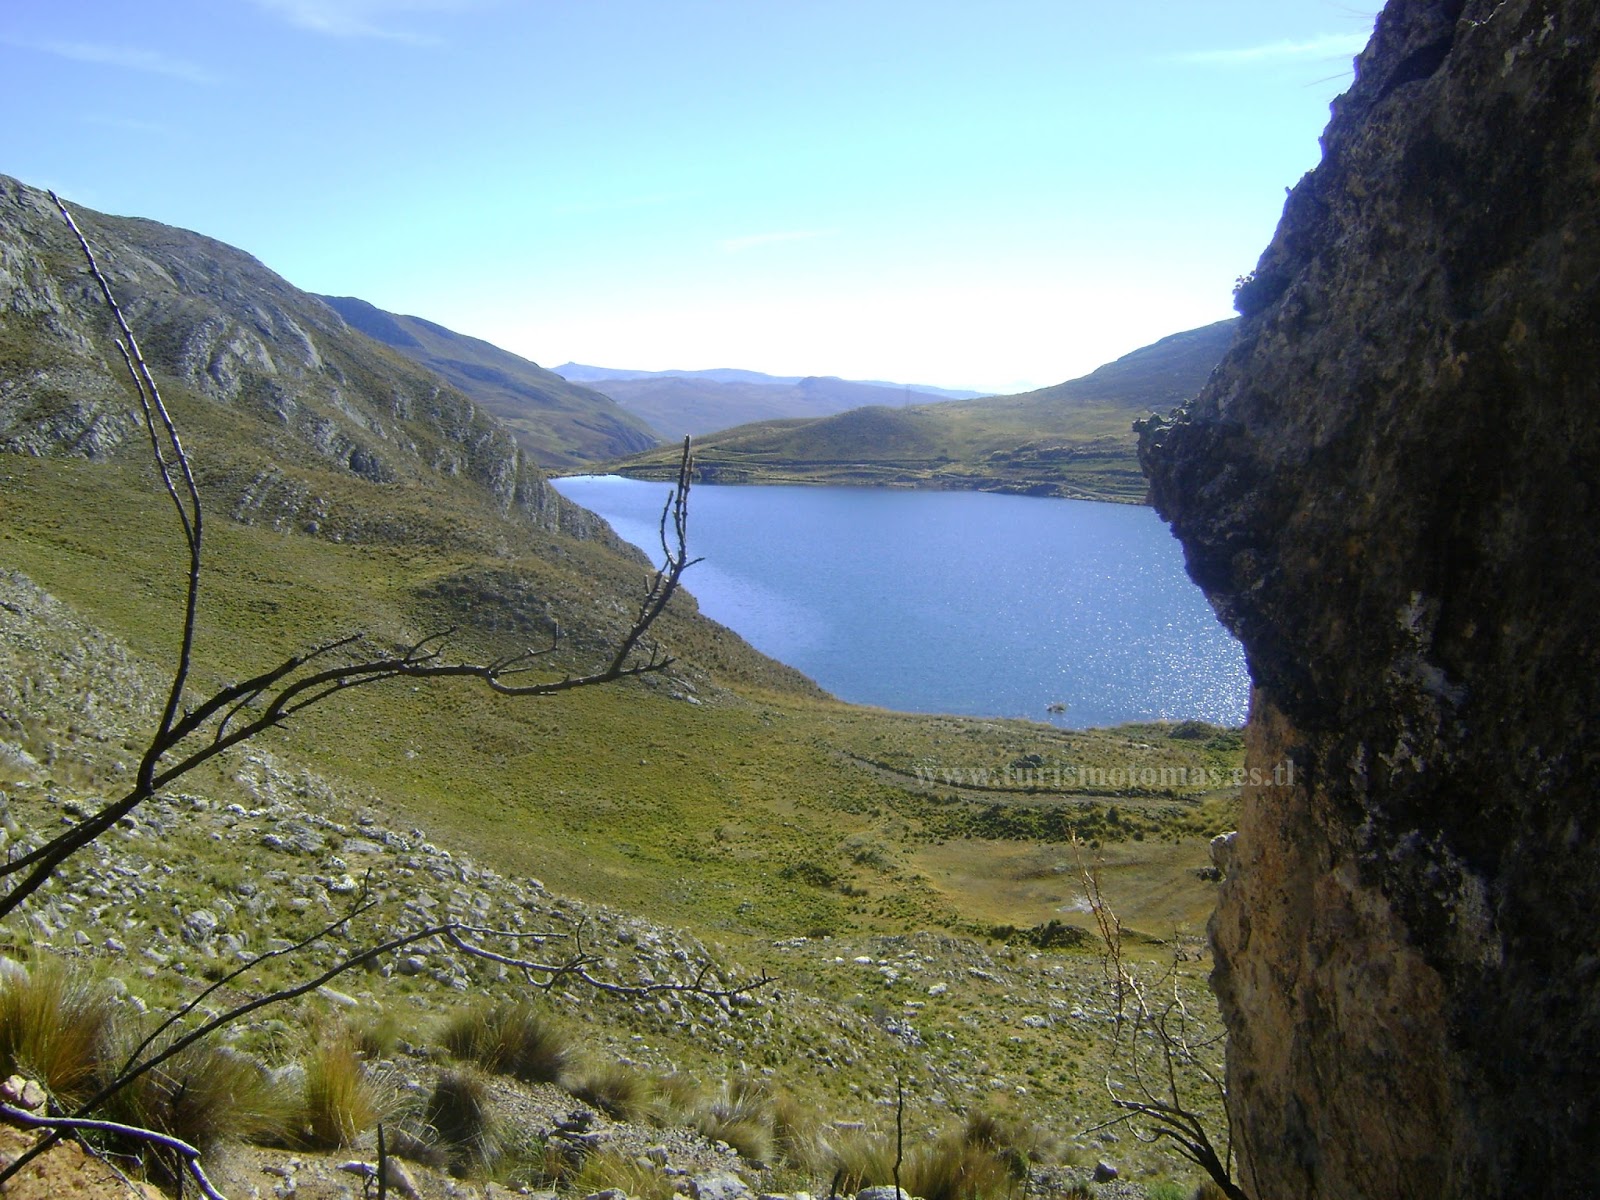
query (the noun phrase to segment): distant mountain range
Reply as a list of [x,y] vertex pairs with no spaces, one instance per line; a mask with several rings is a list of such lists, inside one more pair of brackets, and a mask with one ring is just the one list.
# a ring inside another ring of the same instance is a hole
[[458,333],[420,317],[392,314],[354,297],[321,296],[350,326],[435,372],[510,426],[519,443],[543,468],[570,468],[596,459],[622,456],[651,447],[660,439],[641,419],[624,410],[613,399],[482,340]]
[[[1136,460],[1132,420],[1153,412],[1164,412],[1196,394],[1225,352],[1234,332],[1232,319],[1170,336],[1122,357],[1081,378],[1029,393],[899,407],[865,407],[817,418],[759,421],[704,437],[695,449],[702,478],[709,481],[755,483],[789,482],[958,488],[1142,502],[1147,488]],[[641,477],[657,477],[670,466],[666,452],[645,452],[610,465],[613,470]]]
[[755,371],[730,368],[652,371],[607,368],[569,362],[551,370],[572,382],[606,382],[610,381],[667,378],[698,379],[721,383],[747,383],[779,386],[797,384],[809,379],[830,382],[845,382],[898,391],[906,390],[943,399],[973,399],[987,394],[980,391],[942,388],[929,385],[900,383],[878,380],[842,380],[836,376],[777,376]]
[[872,381],[849,381],[834,377],[773,376],[754,371],[726,368],[697,371],[634,371],[567,363],[554,370],[569,381],[591,384],[671,442],[687,434],[697,437],[751,422],[798,417],[826,416],[865,406],[923,404],[978,397],[983,393]]

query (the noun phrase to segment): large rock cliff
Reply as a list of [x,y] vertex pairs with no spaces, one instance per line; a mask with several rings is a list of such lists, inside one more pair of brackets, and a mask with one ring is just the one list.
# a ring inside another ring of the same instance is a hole
[[1590,0],[1394,0],[1386,9],[1324,136],[1324,161],[1291,193],[1277,235],[1237,297],[1244,321],[1219,371],[1186,411],[1144,427],[1140,448],[1156,504],[1183,542],[1191,574],[1244,643],[1256,686],[1249,738],[1254,765],[1294,764],[1294,784],[1250,792],[1213,928],[1216,988],[1230,1029],[1228,1076],[1245,1186],[1255,1198],[1592,1196],[1600,1181],[1600,728],[1600,532],[1600,8]]

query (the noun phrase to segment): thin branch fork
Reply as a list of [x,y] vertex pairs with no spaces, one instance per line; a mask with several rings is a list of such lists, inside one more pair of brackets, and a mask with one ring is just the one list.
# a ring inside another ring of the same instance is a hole
[[[227,1200],[211,1183],[200,1162],[201,1151],[184,1140],[152,1130],[111,1121],[73,1117],[42,1116],[8,1105],[0,1104],[0,1117],[22,1127],[50,1129],[52,1134],[36,1146],[53,1145],[67,1132],[88,1131],[108,1133],[143,1142],[176,1153],[183,1161],[184,1169],[195,1181],[202,1195],[209,1200]],[[35,1155],[29,1152],[13,1168]]]
[[[707,986],[715,967],[710,961],[702,964],[692,982],[630,985],[598,978],[586,970],[596,959],[580,950],[565,962],[542,964],[500,955],[462,937],[462,933],[518,939],[541,938],[555,939],[573,936],[556,932],[534,934],[447,922],[403,934],[350,955],[310,980],[246,1001],[214,1017],[167,1044],[162,1050],[141,1061],[134,1061],[164,1033],[193,1013],[211,993],[264,962],[296,952],[374,907],[370,902],[362,902],[350,913],[289,947],[259,954],[194,998],[143,1040],[113,1079],[76,1108],[72,1118],[83,1118],[129,1084],[220,1029],[258,1010],[304,996],[351,970],[413,944],[441,936],[468,955],[545,974],[534,985],[547,992],[570,977],[607,994],[636,998],[665,992],[687,994],[707,1001],[728,1000],[752,993],[775,982],[767,973],[733,986]],[[30,1161],[49,1149],[72,1127],[63,1124],[0,1171],[0,1187]]]
[[[1202,1168],[1230,1200],[1250,1200],[1232,1177],[1231,1125],[1219,1153],[1198,1113],[1185,1096],[1191,1071],[1216,1093],[1226,1113],[1227,1094],[1223,1081],[1203,1060],[1200,1052],[1221,1040],[1221,1035],[1192,1035],[1196,1024],[1183,999],[1176,959],[1154,985],[1147,984],[1123,957],[1122,923],[1103,896],[1097,871],[1086,864],[1080,847],[1076,847],[1080,879],[1102,940],[1104,973],[1113,998],[1112,1055],[1128,1074],[1134,1096],[1118,1096],[1109,1069],[1104,1083],[1112,1106],[1120,1114],[1088,1132],[1125,1124],[1141,1142],[1170,1141],[1177,1152]],[[1171,996],[1157,1003],[1152,997],[1152,988],[1171,986]]]
[[[507,696],[544,696],[663,671],[675,662],[672,657],[653,645],[642,660],[633,657],[677,590],[683,572],[700,560],[687,555],[687,505],[692,466],[689,438],[685,439],[677,484],[663,508],[660,529],[664,561],[651,580],[632,623],[607,665],[591,673],[536,684],[513,681],[552,649],[529,648],[485,663],[449,663],[442,658],[449,631],[430,635],[394,654],[360,654],[365,639],[359,634],[338,638],[287,658],[255,676],[222,687],[187,710],[182,703],[192,669],[202,568],[203,506],[188,455],[146,360],[88,241],[64,203],[52,192],[51,197],[75,238],[121,335],[115,341],[136,392],[158,475],[177,514],[188,553],[183,625],[166,701],[128,793],[26,853],[0,863],[0,879],[17,878],[0,900],[0,919],[14,911],[51,878],[67,859],[93,842],[165,786],[210,759],[342,691],[397,679],[472,678]],[[687,984],[626,985],[596,977],[575,933],[575,953],[563,962],[546,964],[500,956],[462,935],[544,941],[567,935],[497,931],[446,923],[394,938],[351,955],[313,979],[240,1004],[177,1037],[157,1053],[141,1058],[158,1040],[188,1019],[215,990],[268,959],[296,952],[371,908],[364,894],[354,911],[288,949],[258,955],[201,993],[143,1040],[113,1079],[69,1117],[38,1118],[14,1109],[0,1112],[51,1132],[0,1171],[0,1186],[72,1129],[110,1130],[178,1153],[206,1197],[222,1200],[200,1169],[197,1149],[160,1133],[92,1119],[86,1115],[131,1082],[222,1027],[260,1009],[304,995],[357,966],[425,938],[446,937],[465,953],[542,974],[546,990],[571,977],[611,994],[636,996],[671,990],[725,1001],[771,983],[767,975],[737,986],[709,987],[710,962]],[[352,654],[346,662],[330,661],[338,654]]]
[[[179,517],[188,550],[188,583],[182,632],[172,681],[156,735],[139,767],[136,786],[149,786],[159,754],[157,746],[174,721],[192,663],[201,576],[203,528],[203,507],[187,454],[146,361],[87,240],[63,202],[52,190],[49,194],[76,239],[122,336],[117,345],[136,390],[159,475]],[[183,485],[181,497],[166,456],[170,452],[177,465]]]
[[[678,588],[683,572],[698,562],[687,555],[688,496],[692,474],[691,442],[685,437],[677,483],[663,507],[659,529],[664,559],[610,662],[596,672],[524,685],[511,680],[550,650],[526,650],[486,663],[445,663],[441,656],[448,633],[432,634],[395,655],[365,657],[302,674],[311,664],[362,643],[359,634],[340,638],[291,657],[256,676],[222,688],[179,716],[192,664],[201,579],[204,510],[189,459],[148,364],[87,239],[60,197],[49,193],[76,240],[119,331],[118,347],[136,392],[159,475],[178,515],[188,552],[187,587],[182,631],[171,683],[161,717],[142,758],[132,787],[122,798],[67,829],[33,851],[0,864],[0,879],[27,872],[0,900],[0,919],[9,914],[50,878],[61,863],[115,825],[164,786],[213,757],[346,690],[399,679],[474,678],[502,696],[545,696],[665,671],[675,660],[655,647],[642,662],[632,657]],[[208,744],[170,762],[183,742],[217,721]]]

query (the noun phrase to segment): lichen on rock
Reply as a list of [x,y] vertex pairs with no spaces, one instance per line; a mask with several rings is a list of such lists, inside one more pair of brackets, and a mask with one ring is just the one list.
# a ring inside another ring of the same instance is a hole
[[1323,139],[1324,159],[1291,193],[1277,234],[1238,297],[1244,317],[1233,346],[1202,394],[1170,421],[1147,422],[1140,443],[1156,506],[1182,540],[1190,573],[1243,642],[1256,686],[1248,745],[1253,766],[1293,760],[1295,785],[1250,791],[1214,924],[1217,989],[1231,1033],[1228,1073],[1246,1188],[1258,1197],[1468,1197],[1589,1194],[1600,1137],[1600,941],[1591,915],[1600,904],[1600,750],[1591,725],[1600,709],[1595,613],[1600,599],[1600,11],[1585,0],[1396,0],[1385,9]]

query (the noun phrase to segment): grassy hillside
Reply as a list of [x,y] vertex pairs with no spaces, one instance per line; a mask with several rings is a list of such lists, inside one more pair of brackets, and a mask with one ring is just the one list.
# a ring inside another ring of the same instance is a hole
[[[1153,412],[1164,412],[1194,395],[1221,357],[1232,335],[1231,321],[1170,336],[1075,380],[1031,393],[908,407],[863,409],[814,420],[765,421],[725,431],[701,440],[697,454],[703,480],[732,483],[800,483],[942,487],[1141,502],[1147,489],[1136,459],[1132,421]],[[661,477],[672,465],[664,452],[647,452],[610,464],[608,469],[643,478]]]
[[433,371],[503,421],[514,433],[518,442],[544,468],[564,468],[644,450],[659,440],[649,426],[597,391],[575,384],[529,361],[482,340],[454,332],[422,318],[388,313],[356,297],[320,297],[354,328]]
[[[1001,1090],[1062,1131],[1085,1129],[1104,1106],[1097,1042],[1101,962],[1087,950],[1036,945],[1052,921],[1088,925],[1073,863],[1099,857],[1142,954],[1194,953],[1215,886],[1202,877],[1209,836],[1231,826],[1238,735],[1196,724],[1074,732],[1023,722],[902,715],[842,705],[698,613],[684,594],[656,631],[678,663],[662,676],[543,700],[508,699],[467,683],[344,693],[187,778],[0,934],[6,952],[23,959],[62,951],[137,985],[157,1013],[194,994],[220,963],[180,937],[179,924],[202,907],[251,948],[304,936],[325,921],[344,879],[373,864],[378,928],[433,906],[592,924],[602,963],[626,961],[650,921],[680,928],[673,941],[732,967],[773,972],[781,1000],[728,1011],[555,997],[592,1028],[598,1052],[693,1070],[712,1080],[759,1067],[840,1119],[878,1120],[884,1080],[907,1072],[919,1121],[973,1109]],[[648,566],[589,515],[559,500],[504,430],[454,389],[359,333],[239,251],[177,229],[85,213],[81,218],[141,335],[194,462],[209,516],[193,685],[202,692],[307,646],[356,629],[386,647],[452,628],[449,654],[482,658],[560,639],[551,677],[597,662],[626,626]],[[101,310],[61,225],[39,192],[0,183],[0,745],[0,807],[14,847],[121,793],[170,666],[183,592],[180,540],[133,423]],[[525,992],[515,973],[377,972],[346,981],[363,1013],[395,1007],[421,1026],[469,992]],[[245,1032],[246,1048],[279,1046],[285,1031],[268,1021]],[[281,847],[308,827],[307,849]]]
[[602,380],[593,385],[669,440],[689,434],[697,437],[751,422],[827,416],[863,406],[941,403],[945,398],[912,389],[852,382],[834,378],[808,377],[789,383],[707,379],[697,375],[667,375],[645,378]]

